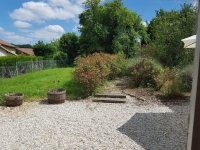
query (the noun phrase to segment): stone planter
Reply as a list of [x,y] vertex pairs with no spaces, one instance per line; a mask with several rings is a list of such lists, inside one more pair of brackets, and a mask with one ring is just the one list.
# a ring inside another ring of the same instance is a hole
[[14,107],[22,105],[24,97],[24,94],[20,93],[7,93],[9,94],[5,94],[6,104],[6,106],[10,107]]
[[55,104],[64,103],[66,98],[66,90],[64,89],[49,89],[47,93],[48,97],[48,103],[51,104]]

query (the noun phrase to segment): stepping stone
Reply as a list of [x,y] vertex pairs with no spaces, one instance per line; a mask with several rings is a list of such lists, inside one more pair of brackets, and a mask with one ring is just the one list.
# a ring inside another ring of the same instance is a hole
[[116,82],[116,86],[120,86],[118,87],[123,86],[128,85],[125,83],[119,83],[121,82],[117,83]]
[[103,97],[116,98],[126,98],[126,95],[125,94],[113,93],[103,93],[101,94],[96,94],[95,97]]
[[92,101],[95,102],[99,102],[112,103],[126,103],[126,99],[112,98],[93,98]]

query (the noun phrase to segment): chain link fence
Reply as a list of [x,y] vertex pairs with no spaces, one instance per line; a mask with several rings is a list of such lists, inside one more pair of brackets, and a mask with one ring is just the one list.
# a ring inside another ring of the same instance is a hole
[[71,60],[40,60],[38,61],[34,61],[18,62],[17,61],[16,66],[5,67],[1,66],[0,69],[0,78],[9,78],[17,76],[23,74],[37,71],[49,69],[54,68],[61,68],[73,66],[73,61]]
[[8,67],[0,67],[0,78],[10,78],[16,76],[16,66],[12,66]]

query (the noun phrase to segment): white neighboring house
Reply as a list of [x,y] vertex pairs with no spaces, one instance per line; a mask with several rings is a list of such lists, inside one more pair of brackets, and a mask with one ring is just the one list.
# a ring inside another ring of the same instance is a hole
[[16,55],[17,55],[16,52],[16,47],[2,40],[0,40],[0,56]]
[[2,56],[15,55],[17,56],[18,54],[29,55],[34,55],[33,49],[29,48],[18,48],[15,46],[4,41],[0,39],[0,57]]

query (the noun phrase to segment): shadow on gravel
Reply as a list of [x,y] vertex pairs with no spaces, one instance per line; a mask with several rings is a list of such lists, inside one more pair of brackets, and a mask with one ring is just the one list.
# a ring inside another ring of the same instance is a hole
[[49,104],[48,102],[48,99],[43,99],[45,100],[42,100],[38,103],[41,105],[60,105],[64,103],[53,104]]
[[5,107],[7,107],[5,102],[1,103],[0,102],[0,106]]
[[[129,120],[123,125],[117,129],[119,131],[129,137],[140,145],[146,150],[185,150],[186,148],[187,132],[187,122],[188,124],[187,117],[187,112],[185,116],[179,114],[179,112],[174,111],[171,113],[137,113]],[[169,108],[172,109],[173,111],[173,108]]]
[[51,105],[49,104],[47,99],[43,99],[45,100],[42,100],[38,103],[41,105]]

